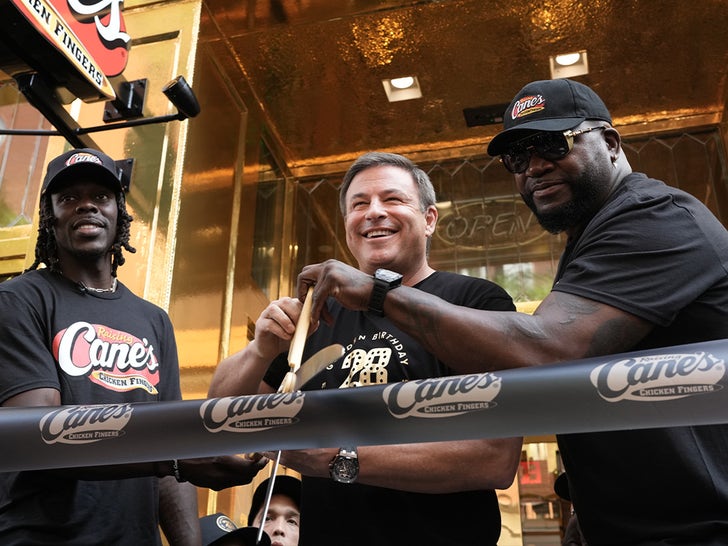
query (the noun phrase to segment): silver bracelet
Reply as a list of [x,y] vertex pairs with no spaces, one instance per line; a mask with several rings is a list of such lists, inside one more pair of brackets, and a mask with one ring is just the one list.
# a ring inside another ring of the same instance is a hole
[[172,464],[173,474],[177,482],[183,483],[187,481],[187,480],[182,477],[180,471],[179,464],[177,459],[172,459]]

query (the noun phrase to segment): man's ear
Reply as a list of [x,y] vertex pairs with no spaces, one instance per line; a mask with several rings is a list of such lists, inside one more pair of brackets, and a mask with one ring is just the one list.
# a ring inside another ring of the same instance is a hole
[[605,140],[607,144],[612,161],[612,162],[616,161],[617,157],[619,156],[621,145],[621,136],[617,130],[611,127],[608,127],[603,131]]
[[425,211],[426,229],[426,236],[430,236],[434,234],[435,229],[439,213],[436,206],[432,205]]

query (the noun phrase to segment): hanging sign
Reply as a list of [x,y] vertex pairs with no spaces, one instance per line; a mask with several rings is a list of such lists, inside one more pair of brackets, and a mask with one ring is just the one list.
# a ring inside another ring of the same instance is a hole
[[[65,78],[79,77],[94,91],[81,93],[79,98],[115,98],[115,92],[108,78],[120,75],[126,66],[132,38],[126,32],[123,16],[123,0],[104,0],[94,3],[82,2],[78,0],[8,0],[32,27],[38,39],[31,34],[9,26],[4,33],[9,39],[9,46],[20,58],[25,59],[31,67],[55,83],[63,85]],[[74,75],[59,74],[59,62],[52,56],[44,55],[37,40],[42,40],[60,55]]]

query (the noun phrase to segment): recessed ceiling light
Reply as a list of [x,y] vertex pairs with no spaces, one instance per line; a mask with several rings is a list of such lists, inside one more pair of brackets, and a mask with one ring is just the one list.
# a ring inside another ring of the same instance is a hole
[[404,77],[394,78],[390,80],[391,86],[397,89],[405,89],[409,88],[413,86],[415,82],[415,78],[411,76]]
[[422,92],[418,80],[416,76],[407,76],[381,80],[389,102],[393,102],[414,99],[422,97]]
[[555,61],[558,65],[563,66],[570,66],[574,64],[579,61],[581,57],[581,53],[570,53],[568,54],[559,55],[555,56]]
[[566,78],[588,74],[589,70],[586,50],[551,56],[549,58],[551,74],[551,79],[560,78]]

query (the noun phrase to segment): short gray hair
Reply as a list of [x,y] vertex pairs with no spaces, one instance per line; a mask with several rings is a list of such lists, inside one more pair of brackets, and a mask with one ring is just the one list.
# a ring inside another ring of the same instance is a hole
[[392,166],[397,167],[409,173],[412,177],[418,189],[420,204],[420,209],[423,213],[431,206],[436,206],[436,194],[429,176],[413,162],[404,156],[392,153],[382,152],[368,152],[356,159],[344,176],[342,185],[339,190],[339,203],[342,215],[346,217],[346,194],[354,176],[367,169],[380,166]]

